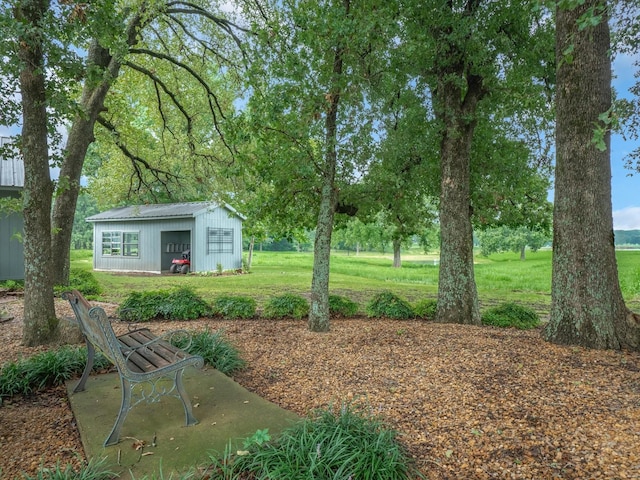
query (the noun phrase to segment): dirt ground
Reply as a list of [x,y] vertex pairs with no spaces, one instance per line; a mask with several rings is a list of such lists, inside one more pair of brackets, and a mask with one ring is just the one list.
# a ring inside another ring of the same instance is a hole
[[[640,478],[640,355],[636,353],[589,350],[552,345],[542,340],[540,330],[529,331],[437,324],[419,321],[399,321],[357,318],[333,320],[329,334],[309,333],[304,321],[226,321],[206,319],[196,322],[151,324],[151,329],[157,332],[175,328],[224,329],[227,336],[239,349],[249,366],[234,377],[241,385],[282,406],[304,416],[315,409],[348,401],[361,402],[393,428],[423,474],[429,479],[621,479]],[[12,479],[22,471],[32,474],[39,465],[84,461],[84,455],[64,389],[58,388],[31,397],[6,400],[0,411],[0,466],[3,479]],[[16,317],[0,325],[0,364],[39,351],[21,346],[21,300],[0,302],[0,307]],[[56,304],[60,316],[70,315],[63,302]],[[109,313],[115,306],[103,305]]]

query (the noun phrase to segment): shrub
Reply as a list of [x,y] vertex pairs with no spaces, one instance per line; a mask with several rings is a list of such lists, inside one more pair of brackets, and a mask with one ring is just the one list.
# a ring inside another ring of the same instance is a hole
[[180,288],[172,290],[162,290],[131,293],[119,307],[118,314],[123,320],[143,322],[156,318],[162,318],[172,320],[190,320],[212,315],[211,307],[190,288]]
[[[395,480],[406,479],[416,472],[410,465],[409,457],[396,439],[396,433],[372,416],[345,404],[337,413],[331,408],[318,412],[313,416],[298,422],[282,432],[274,444],[252,442],[249,446],[251,454],[238,457],[233,464],[238,476],[242,473],[249,474],[251,478],[277,478],[281,480],[294,480],[302,478],[311,478],[319,480],[346,479],[364,479]],[[232,478],[245,478],[244,475]]]
[[171,340],[174,345],[192,354],[202,356],[204,360],[207,364],[212,366],[225,375],[229,375],[245,366],[245,362],[241,359],[238,351],[229,341],[224,338],[222,330],[211,332],[208,330],[200,332],[192,332],[187,336],[175,336]]
[[419,317],[423,319],[429,320],[433,320],[435,317],[437,309],[437,299],[423,299],[418,301],[414,307],[415,314]]
[[[76,346],[65,346],[59,349],[38,353],[31,357],[14,362],[5,363],[0,370],[0,397],[9,397],[19,394],[29,394],[43,389],[47,387],[61,384],[67,380],[81,374],[85,367],[87,359],[87,348]],[[97,351],[94,363],[94,370],[102,370],[110,365],[109,360]]]
[[254,318],[256,311],[256,301],[250,297],[242,296],[222,296],[215,299],[212,306],[212,310],[213,314],[221,316],[228,319],[243,319]]
[[410,304],[393,293],[389,291],[385,291],[378,294],[367,304],[366,309],[367,315],[370,317],[386,317],[396,319],[407,319],[415,317],[415,313]]
[[308,315],[309,311],[309,305],[307,300],[301,296],[287,293],[281,295],[275,296],[269,299],[264,308],[263,316],[266,318],[282,318],[291,317],[297,319],[301,319]]
[[90,271],[79,269],[71,269],[69,275],[69,286],[59,285],[54,287],[54,292],[59,295],[66,291],[74,289],[80,291],[87,299],[93,299],[102,293],[102,288],[94,274]]
[[0,282],[0,287],[1,287],[6,290],[11,292],[20,291],[24,290],[24,281],[20,280],[6,280],[2,282]]
[[540,322],[539,317],[533,309],[513,303],[509,302],[494,307],[488,308],[482,315],[481,319],[483,324],[499,327],[514,327],[520,329],[529,329],[537,327]]
[[34,477],[24,474],[24,480],[105,480],[118,478],[118,475],[107,468],[106,457],[96,461],[92,459],[87,463],[83,465],[76,471],[71,464],[63,466],[58,462],[53,468],[41,468]]
[[353,317],[358,312],[359,304],[345,297],[337,295],[329,295],[329,310],[331,315],[341,317]]

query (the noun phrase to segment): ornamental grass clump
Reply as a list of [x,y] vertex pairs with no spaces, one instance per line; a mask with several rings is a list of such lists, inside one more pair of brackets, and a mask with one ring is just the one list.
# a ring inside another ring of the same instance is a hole
[[416,316],[422,319],[429,320],[434,320],[436,315],[437,309],[437,299],[423,299],[414,304],[414,309]]
[[24,475],[24,480],[108,480],[118,478],[120,476],[109,470],[105,458],[97,460],[91,459],[88,463],[84,464],[76,471],[72,464],[62,465],[58,461],[55,466],[51,468],[44,467],[39,469],[35,476]]
[[[237,475],[246,474],[246,478],[290,480],[309,479],[323,480],[350,479],[400,480],[410,478],[415,472],[411,466],[409,458],[396,438],[396,432],[388,428],[379,420],[360,409],[344,404],[337,412],[330,408],[320,411],[284,430],[274,443],[264,443],[260,445],[250,445],[246,454],[235,459],[234,468]],[[243,475],[229,478],[245,478]]]
[[207,330],[199,332],[190,332],[186,335],[178,335],[171,337],[171,343],[175,346],[186,351],[191,354],[195,355],[199,355],[204,359],[205,363],[212,366],[225,375],[229,375],[245,366],[245,361],[241,358],[238,349],[226,339],[222,330],[218,330],[213,332]]
[[263,317],[271,319],[290,318],[301,319],[307,316],[309,312],[309,303],[304,297],[294,294],[286,293],[278,296],[271,297],[264,306]]
[[511,327],[519,329],[529,329],[537,327],[540,323],[539,315],[532,309],[512,302],[507,302],[494,307],[488,308],[481,316],[482,323],[486,325],[506,328]]
[[122,320],[143,322],[158,318],[172,320],[192,320],[212,315],[211,306],[199,296],[192,289],[183,287],[171,290],[162,290],[139,292],[131,292],[120,306],[117,313]]
[[220,296],[213,301],[212,308],[213,314],[221,316],[226,319],[249,319],[255,317],[256,313],[256,301],[252,298],[245,296]]
[[414,311],[410,304],[406,301],[393,293],[389,291],[384,291],[374,296],[372,300],[366,305],[366,312],[369,317],[383,317],[395,319],[410,319],[416,316]]
[[329,295],[329,307],[330,315],[336,317],[341,317],[345,318],[352,317],[357,314],[359,308],[359,304],[346,297],[338,295]]
[[[87,351],[85,347],[73,346],[65,346],[58,349],[38,353],[26,359],[21,359],[16,362],[7,362],[0,368],[0,397],[9,397],[19,394],[28,394],[42,390],[48,387],[62,384],[67,380],[79,375],[83,372],[87,359]],[[111,364],[107,358],[97,352],[94,362],[93,370],[101,370],[106,368]]]

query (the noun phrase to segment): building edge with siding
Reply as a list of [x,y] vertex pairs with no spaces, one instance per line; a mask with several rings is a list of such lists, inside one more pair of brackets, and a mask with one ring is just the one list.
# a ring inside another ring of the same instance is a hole
[[242,223],[245,217],[229,205],[212,202],[186,202],[170,204],[136,205],[116,208],[88,217],[87,221],[93,223],[94,229],[93,266],[95,271],[112,271],[138,273],[162,273],[168,271],[174,258],[181,258],[183,252],[189,250],[191,257],[191,272],[202,272],[224,270],[234,270],[242,268]]
[[[24,224],[22,212],[10,211],[6,212],[0,211],[0,281],[9,280],[24,280],[24,250],[22,239],[24,232]],[[0,199],[13,199],[18,200],[24,187],[24,163],[20,155],[11,148],[12,142],[11,137],[0,137]]]

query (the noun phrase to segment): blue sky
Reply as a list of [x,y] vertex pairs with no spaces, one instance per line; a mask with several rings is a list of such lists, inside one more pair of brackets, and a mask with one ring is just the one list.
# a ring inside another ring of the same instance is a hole
[[[624,167],[624,157],[640,146],[640,141],[625,141],[618,135],[613,135],[612,142],[611,164],[612,168],[612,200],[614,228],[622,230],[640,229],[640,172],[630,176],[631,171]],[[630,88],[637,81],[633,74],[639,69],[633,64],[640,59],[639,57],[621,56],[614,61],[614,77],[613,85],[619,97],[631,98]]]

